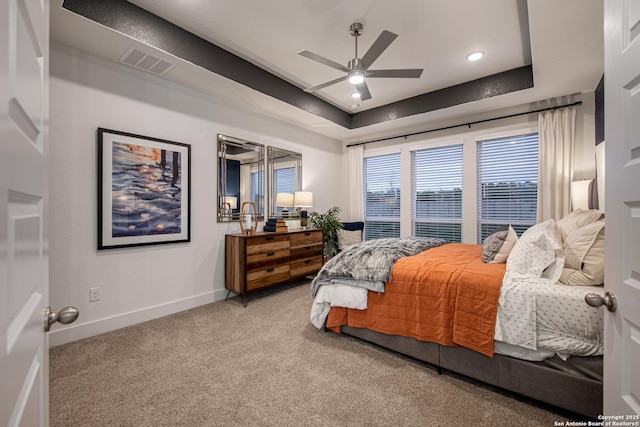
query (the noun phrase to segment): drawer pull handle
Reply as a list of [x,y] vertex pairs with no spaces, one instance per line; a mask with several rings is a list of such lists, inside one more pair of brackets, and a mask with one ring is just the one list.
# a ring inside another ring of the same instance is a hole
[[274,268],[270,268],[270,269],[265,270],[270,273],[274,271],[275,269]]
[[266,240],[270,241],[274,239],[274,237],[272,236],[268,236],[270,237],[265,237]]
[[311,263],[311,260],[307,260],[306,259],[305,264],[307,264]]
[[308,250],[312,249],[312,246],[306,246],[305,249]]
[[310,232],[306,232],[305,235],[305,236],[309,236],[312,234]]
[[265,255],[267,256],[272,256],[276,253],[274,252],[270,252]]

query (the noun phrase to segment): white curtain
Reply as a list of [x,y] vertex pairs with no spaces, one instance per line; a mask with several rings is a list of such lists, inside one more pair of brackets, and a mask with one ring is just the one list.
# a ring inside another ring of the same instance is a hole
[[363,159],[364,145],[348,146],[348,192],[347,221],[364,221],[364,197],[363,174]]
[[575,134],[575,107],[570,107],[539,113],[539,155],[538,178],[537,223],[550,219],[560,219],[570,212],[570,187],[573,174],[573,158]]

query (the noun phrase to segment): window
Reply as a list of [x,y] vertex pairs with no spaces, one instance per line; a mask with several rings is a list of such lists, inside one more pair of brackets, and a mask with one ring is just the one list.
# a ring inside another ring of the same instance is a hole
[[365,240],[387,237],[400,237],[400,153],[391,154],[364,158],[365,216]]
[[412,187],[412,225],[413,235],[419,237],[430,237],[441,238],[451,242],[462,242],[462,144],[450,146],[412,151],[411,171]]
[[477,169],[478,177],[477,198],[478,244],[498,227],[511,224],[519,235],[536,222],[537,185],[538,179],[538,133],[481,141],[477,145]]

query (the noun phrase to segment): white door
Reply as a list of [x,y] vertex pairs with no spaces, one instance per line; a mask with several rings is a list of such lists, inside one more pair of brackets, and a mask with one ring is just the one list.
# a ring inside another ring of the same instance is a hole
[[605,311],[605,335],[604,412],[608,415],[628,415],[633,422],[640,421],[637,417],[640,412],[640,0],[605,0],[605,107],[606,233],[605,242],[606,248],[605,291],[615,294],[618,309],[614,312]]
[[0,426],[48,426],[48,341],[45,331],[45,310],[48,305],[47,203],[48,97],[49,0],[0,0]]

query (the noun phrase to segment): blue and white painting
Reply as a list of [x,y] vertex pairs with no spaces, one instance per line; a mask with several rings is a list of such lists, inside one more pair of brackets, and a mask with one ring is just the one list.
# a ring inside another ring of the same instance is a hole
[[182,199],[181,152],[129,143],[112,141],[112,237],[127,237],[178,234],[182,232]]

